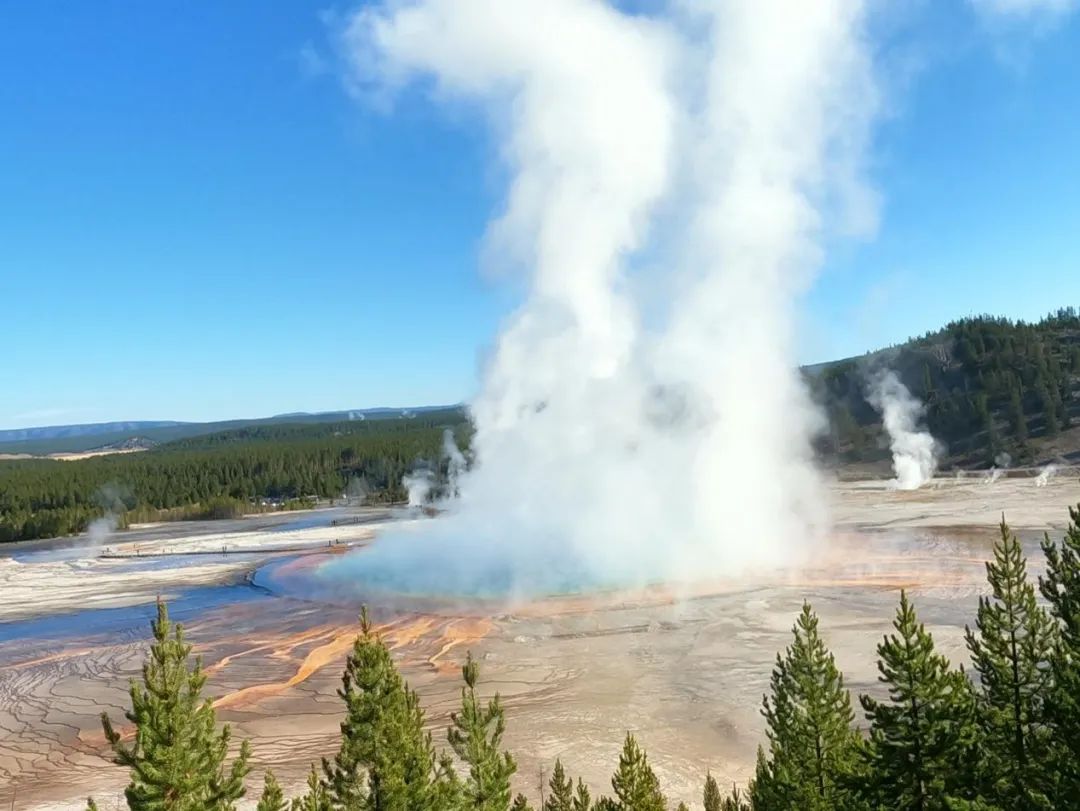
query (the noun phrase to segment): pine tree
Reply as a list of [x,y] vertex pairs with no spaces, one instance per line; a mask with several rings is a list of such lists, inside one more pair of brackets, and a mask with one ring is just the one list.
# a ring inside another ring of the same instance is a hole
[[579,777],[573,801],[572,811],[590,811],[593,807],[591,800],[590,792],[581,779]]
[[1059,431],[1059,424],[1056,416],[1054,400],[1050,392],[1048,384],[1041,377],[1037,383],[1037,388],[1043,409],[1045,422],[1045,432],[1047,437],[1054,437],[1058,435]]
[[290,805],[290,811],[335,811],[327,790],[325,782],[320,777],[313,764],[307,780],[308,790],[306,794],[293,800]]
[[984,426],[986,434],[987,459],[989,464],[994,464],[997,456],[1001,453],[1001,443],[999,434],[992,414],[987,412]]
[[256,811],[288,811],[288,805],[285,800],[281,788],[272,772],[268,770],[265,775],[264,780],[264,788],[257,806]]
[[861,777],[861,793],[871,806],[920,811],[956,807],[956,802],[977,799],[972,788],[974,779],[969,770],[976,732],[971,685],[962,672],[951,670],[945,657],[936,653],[931,635],[919,621],[904,591],[894,624],[896,633],[887,635],[878,647],[880,682],[888,688],[888,701],[880,701],[865,695],[860,699],[872,728],[867,760],[867,772]]
[[522,794],[519,793],[515,798],[510,811],[532,811],[531,807],[528,802],[526,797]]
[[388,649],[374,629],[365,607],[361,614],[361,630],[347,659],[339,695],[346,705],[346,715],[341,724],[341,746],[332,763],[324,760],[323,767],[328,795],[335,805],[348,809],[365,807],[385,811],[423,811],[432,805],[435,758],[431,743],[423,728],[423,712],[416,697],[398,673]]
[[189,667],[190,645],[185,640],[182,627],[170,623],[165,602],[158,601],[156,618],[152,623],[153,641],[139,681],[133,679],[130,686],[131,709],[124,714],[135,727],[134,743],[129,747],[121,742],[122,736],[113,726],[106,712],[101,715],[104,734],[113,750],[116,763],[130,768],[131,782],[124,792],[131,811],[231,811],[245,792],[244,780],[249,770],[250,749],[246,741],[241,744],[238,756],[227,766],[230,730],[226,724],[220,732],[215,731],[216,719],[211,701],[201,696],[206,678],[199,658]]
[[618,769],[612,779],[612,786],[617,799],[617,808],[621,811],[666,811],[666,801],[659,787],[659,782],[648,762],[646,754],[638,745],[633,735],[628,733],[624,742]]
[[782,657],[778,655],[771,679],[771,696],[764,699],[762,712],[766,720],[769,748],[767,757],[762,751],[750,793],[755,808],[773,809],[798,808],[810,811],[832,809],[842,804],[846,795],[845,782],[855,763],[860,742],[858,735],[852,728],[854,717],[848,692],[844,689],[842,676],[818,632],[819,621],[806,603],[793,629],[794,641]]
[[1022,444],[1026,442],[1028,437],[1028,431],[1026,418],[1024,414],[1022,399],[1019,384],[1017,384],[1011,389],[1010,396],[1010,415],[1013,427],[1014,435],[1018,443]]
[[574,791],[573,781],[566,776],[561,760],[557,758],[549,783],[550,793],[543,805],[543,811],[573,811]]
[[1053,683],[1047,702],[1047,716],[1056,746],[1055,763],[1059,784],[1059,803],[1062,808],[1080,808],[1080,506],[1070,509],[1070,524],[1060,544],[1052,543],[1047,535],[1042,543],[1046,561],[1046,573],[1040,580],[1040,589],[1058,626],[1059,634],[1052,661]]
[[452,726],[447,734],[450,745],[461,760],[469,766],[469,777],[462,789],[465,808],[481,811],[506,811],[510,804],[511,794],[510,779],[516,770],[516,763],[510,754],[499,749],[506,724],[498,694],[483,708],[474,691],[480,674],[477,666],[470,653],[462,670],[465,685],[462,689],[462,706],[460,711],[451,715]]
[[1037,604],[1034,586],[1027,580],[1026,563],[1019,541],[1002,519],[999,541],[994,546],[994,560],[986,564],[987,578],[992,590],[992,597],[980,597],[975,631],[966,629],[967,643],[980,684],[976,703],[981,731],[980,757],[988,798],[1007,809],[1050,809],[1054,786],[1047,768],[1050,745],[1044,705],[1051,684],[1050,661],[1055,639],[1054,627],[1048,614]]
[[[735,787],[730,795],[724,798],[719,808],[722,811],[751,811],[752,807],[748,798],[741,793],[739,789]],[[758,809],[755,811],[762,811]]]
[[707,775],[703,793],[703,803],[705,811],[721,811],[722,805],[722,797],[717,783],[709,772]]

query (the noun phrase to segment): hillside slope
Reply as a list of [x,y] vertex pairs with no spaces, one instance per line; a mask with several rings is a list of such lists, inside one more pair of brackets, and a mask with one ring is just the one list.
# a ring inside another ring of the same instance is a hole
[[426,406],[414,408],[374,408],[313,413],[292,413],[263,418],[205,422],[146,421],[116,422],[42,427],[38,428],[0,430],[0,454],[39,456],[63,453],[77,453],[122,445],[136,439],[152,445],[228,431],[287,424],[322,424],[364,420],[405,419],[418,414],[457,408],[453,406]]
[[839,463],[868,462],[888,456],[880,418],[865,397],[869,378],[879,368],[893,368],[912,393],[926,404],[926,423],[933,434],[946,447],[945,466],[984,467],[996,464],[1040,464],[1057,459],[1075,462],[1080,460],[1080,315],[1070,306],[1033,324],[985,315],[955,321],[936,331],[883,351],[806,370],[811,387],[828,414],[831,434],[822,441],[821,451]]

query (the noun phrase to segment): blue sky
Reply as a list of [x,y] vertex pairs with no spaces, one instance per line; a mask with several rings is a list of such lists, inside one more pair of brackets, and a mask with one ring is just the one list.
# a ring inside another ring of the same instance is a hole
[[[467,399],[476,389],[479,359],[513,305],[514,292],[484,280],[476,268],[484,226],[501,195],[490,142],[479,124],[409,94],[388,111],[368,108],[345,93],[333,53],[334,18],[349,10],[320,2],[38,2],[5,4],[0,40],[0,291],[8,343],[0,358],[0,428],[119,419],[208,419],[373,406],[442,403]],[[923,4],[878,28],[890,113],[876,134],[869,173],[884,199],[880,232],[870,242],[835,246],[823,273],[802,304],[799,331],[803,363],[854,354],[928,330],[951,318],[984,311],[1030,318],[1080,298],[1080,14],[1038,22],[990,20],[959,0]]]

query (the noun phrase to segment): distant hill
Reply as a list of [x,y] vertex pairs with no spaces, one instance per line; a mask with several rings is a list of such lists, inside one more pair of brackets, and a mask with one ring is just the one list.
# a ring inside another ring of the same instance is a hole
[[821,443],[821,451],[839,463],[869,462],[889,456],[880,418],[865,397],[869,375],[881,367],[894,370],[912,393],[926,404],[928,428],[946,447],[945,466],[988,467],[1006,460],[1012,465],[1042,464],[1054,460],[1080,462],[1080,317],[1071,306],[1032,323],[985,315],[953,321],[939,330],[866,356],[807,367],[804,371],[812,389],[829,416],[830,434]]
[[278,424],[317,423],[333,423],[360,420],[405,419],[428,412],[455,409],[461,406],[422,406],[410,408],[392,408],[384,407],[327,412],[283,414],[265,418],[241,419],[211,422],[135,421],[52,426],[21,429],[0,430],[0,454],[43,456],[60,453],[78,453],[114,447],[122,448],[135,439],[148,446],[225,431]]

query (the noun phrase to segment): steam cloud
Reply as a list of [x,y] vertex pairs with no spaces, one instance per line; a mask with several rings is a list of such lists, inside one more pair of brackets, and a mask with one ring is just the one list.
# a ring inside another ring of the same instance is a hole
[[1052,464],[1047,464],[1040,472],[1036,478],[1035,483],[1037,487],[1043,487],[1047,486],[1056,473],[1057,469],[1056,465]]
[[442,587],[455,578],[527,591],[556,588],[571,580],[604,583],[736,574],[749,566],[787,563],[807,549],[827,524],[826,497],[812,459],[811,440],[823,424],[798,375],[792,344],[793,304],[822,263],[823,240],[832,233],[867,234],[876,225],[876,197],[860,179],[864,149],[879,105],[865,36],[863,2],[676,0],[651,15],[626,13],[601,0],[387,0],[354,15],[345,34],[358,86],[379,96],[421,80],[441,102],[486,115],[499,139],[499,155],[510,175],[504,210],[490,226],[486,244],[489,261],[525,272],[530,293],[499,337],[473,405],[475,465],[456,480],[459,497],[450,515],[409,538],[381,544],[336,564],[330,576],[345,578],[398,569]]
[[936,470],[939,450],[937,442],[922,424],[924,405],[914,397],[892,370],[882,370],[871,379],[868,395],[869,402],[882,415],[884,427],[889,437],[895,475],[891,483],[896,489],[910,490],[919,488],[930,480]]

